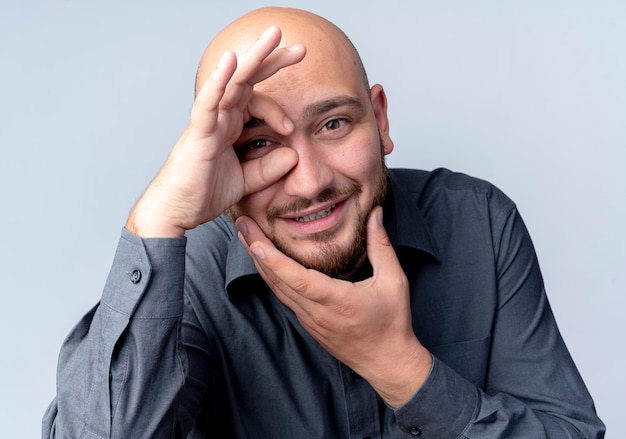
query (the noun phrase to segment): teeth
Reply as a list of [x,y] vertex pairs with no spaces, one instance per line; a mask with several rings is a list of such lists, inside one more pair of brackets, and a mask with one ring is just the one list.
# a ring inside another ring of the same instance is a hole
[[307,222],[319,219],[325,217],[329,215],[335,207],[335,205],[332,205],[331,207],[323,211],[317,213],[302,217],[298,217],[294,218],[295,221],[300,222]]

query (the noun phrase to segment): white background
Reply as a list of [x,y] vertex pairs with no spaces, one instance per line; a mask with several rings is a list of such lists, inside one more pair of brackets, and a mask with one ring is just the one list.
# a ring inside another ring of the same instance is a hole
[[[388,165],[429,169],[442,166],[491,180],[516,201],[535,241],[551,302],[563,334],[613,439],[626,435],[621,413],[626,405],[624,322],[626,271],[625,193],[626,101],[626,3],[619,1],[499,1],[347,2],[320,0],[313,2],[276,2],[306,8],[329,18],[344,29],[361,52],[372,82],[384,84],[390,101],[391,132],[397,146]],[[41,416],[55,392],[55,369],[60,344],[75,322],[98,300],[125,217],[185,126],[192,101],[195,66],[208,41],[224,25],[261,2],[161,1],[0,0],[0,287],[1,299],[0,422],[3,438],[38,438]]]

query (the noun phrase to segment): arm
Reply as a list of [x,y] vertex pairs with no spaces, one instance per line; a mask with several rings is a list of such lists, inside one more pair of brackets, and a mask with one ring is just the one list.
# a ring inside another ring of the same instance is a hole
[[[183,310],[182,290],[183,286],[185,238],[142,240],[124,230],[99,305],[86,314],[66,339],[60,352],[57,382],[57,397],[49,409],[44,420],[43,437],[131,437],[154,436],[168,424],[173,425],[175,407],[171,404],[184,381],[185,371],[183,365],[184,353],[177,337]],[[143,396],[157,393],[158,399]]]
[[293,129],[293,124],[279,105],[271,99],[253,92],[254,84],[267,78],[282,68],[298,62],[304,57],[305,50],[302,45],[277,49],[281,36],[280,29],[273,27],[267,30],[249,49],[237,58],[233,52],[226,52],[208,79],[198,93],[191,112],[190,123],[159,172],[132,210],[126,225],[128,230],[142,237],[181,237],[186,231],[215,218],[246,195],[259,191],[276,182],[298,162],[297,154],[291,148],[278,148],[266,156],[241,164],[233,147],[242,132],[244,124],[254,117],[261,119],[279,134],[288,135]]
[[[245,52],[237,57],[231,52],[226,52],[199,92],[192,110],[189,125],[173,149],[166,162],[133,209],[126,225],[100,304],[82,319],[65,342],[59,359],[57,397],[45,415],[42,437],[171,437],[192,427],[194,409],[193,396],[181,394],[189,364],[180,340],[183,305],[184,252],[184,232],[216,217],[242,197],[274,183],[297,162],[297,154],[288,148],[280,148],[259,159],[240,164],[232,145],[239,136],[245,123],[253,117],[261,118],[277,132],[287,134],[294,128],[280,106],[270,99],[254,95],[251,87],[282,68],[300,61],[305,54],[305,47],[277,48],[281,38],[280,30],[274,27],[269,29]],[[195,390],[185,388],[182,393]]]
[[494,239],[498,273],[499,309],[494,326],[485,389],[479,389],[436,358],[427,356],[406,321],[410,316],[407,303],[408,290],[398,278],[402,277],[396,257],[385,245],[384,230],[378,221],[368,223],[368,254],[374,269],[373,278],[350,286],[303,268],[275,250],[250,219],[242,218],[236,223],[260,271],[279,299],[294,311],[305,328],[334,356],[364,377],[389,405],[396,408],[396,419],[403,430],[410,433],[422,432],[429,437],[504,438],[562,438],[603,438],[604,427],[595,414],[592,401],[560,336],[546,298],[532,244],[517,212],[513,210],[503,219]]
[[413,332],[411,320],[407,280],[397,259],[382,224],[382,208],[376,206],[371,213],[367,227],[367,253],[374,271],[372,278],[354,283],[330,278],[323,274],[303,267],[279,252],[250,218],[240,217],[236,223],[242,239],[262,276],[280,300],[294,311],[304,328],[330,353],[370,383],[388,405],[397,407],[406,402],[424,383],[432,366],[432,356],[421,344]]
[[[477,388],[437,359],[430,377],[417,394],[395,414],[402,424],[410,425],[420,421],[450,435],[462,434],[458,437],[503,438],[517,437],[550,438],[604,438],[604,426],[596,415],[592,400],[562,340],[544,290],[541,274],[530,238],[517,210],[513,208],[493,219],[493,241],[497,275],[498,307],[492,330],[484,387]],[[461,415],[465,422],[458,422]]]

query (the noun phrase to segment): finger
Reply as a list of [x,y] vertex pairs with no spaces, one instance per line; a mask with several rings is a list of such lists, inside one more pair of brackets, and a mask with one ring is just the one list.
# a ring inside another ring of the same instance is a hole
[[[289,148],[278,148],[256,159],[242,161],[242,168],[244,176],[244,195],[248,195],[266,188],[277,181],[286,174],[297,164],[298,156],[294,150]],[[251,116],[261,120],[272,130],[283,135],[289,135],[293,129],[293,125],[286,115],[283,108],[270,97],[260,93],[254,93],[248,106]]]
[[287,116],[283,108],[273,99],[269,96],[262,93],[256,92],[253,91],[252,96],[247,106],[248,112],[248,116],[261,120],[274,131],[283,135],[290,135],[294,128],[293,123]]
[[238,67],[225,93],[221,103],[222,108],[227,110],[239,104],[242,98],[256,83],[268,78],[279,70],[302,60],[306,51],[303,45],[299,44],[285,48],[277,49],[281,36],[280,28],[273,26],[265,31],[258,40],[254,43],[244,52],[238,56]]
[[383,225],[382,215],[383,215],[382,207],[376,206],[372,211],[368,220],[367,229],[367,254],[374,272],[372,277],[379,278],[382,276],[393,278],[404,275],[396,254]]
[[260,37],[247,49],[242,53],[237,55],[238,65],[236,70],[233,75],[220,103],[222,110],[228,111],[240,104],[242,98],[246,92],[251,92],[253,84],[250,80],[263,64],[266,59],[279,44],[281,37],[281,31],[277,26],[272,26],[266,29]]
[[282,147],[276,149],[261,157],[247,161],[241,163],[244,177],[244,196],[260,191],[273,184],[279,180],[293,168],[298,163],[298,155],[293,149],[286,147]]
[[300,44],[296,44],[291,46],[277,49],[272,52],[263,62],[252,77],[247,82],[253,84],[263,81],[273,75],[282,68],[298,63],[303,59],[306,53],[306,49],[304,45]]
[[203,137],[209,134],[215,128],[219,112],[219,104],[225,92],[227,85],[237,68],[237,59],[234,53],[230,52],[225,52],[212,73],[202,86],[195,100],[191,111],[190,120],[191,135]]
[[302,60],[306,52],[305,47],[301,44],[297,44],[287,47],[278,48],[282,35],[281,30],[275,26],[271,26],[246,50],[238,56],[241,66],[232,80],[236,83],[247,83],[252,85],[265,79],[277,72],[279,69],[298,62]]
[[262,241],[273,247],[273,245],[267,238],[253,220],[243,216],[237,219],[236,224],[239,230],[238,237],[252,258],[259,273],[278,299],[291,309],[297,314],[306,314],[301,304],[305,300],[300,296],[296,294],[295,301],[291,294],[286,294],[282,291],[287,287],[277,274],[267,269],[263,262],[266,257],[266,249],[256,245],[253,251],[248,244],[247,239],[252,243]]
[[242,83],[246,82],[255,74],[266,59],[279,45],[282,35],[281,30],[276,26],[270,26],[260,35],[258,39],[254,42],[243,52],[237,55],[240,65],[234,78],[234,83]]
[[[319,272],[308,269],[276,249],[272,242],[268,239],[257,224],[250,218],[243,216],[237,219],[236,224],[241,233],[244,243],[248,248],[251,256],[261,270],[265,280],[272,289],[285,295],[305,309],[311,306],[305,301],[312,301],[321,304],[326,304],[330,291],[337,291],[338,285],[343,282],[330,278]],[[328,283],[334,283],[332,286]]]

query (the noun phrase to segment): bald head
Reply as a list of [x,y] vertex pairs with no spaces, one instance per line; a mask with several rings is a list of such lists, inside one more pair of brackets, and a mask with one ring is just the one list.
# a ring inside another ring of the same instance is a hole
[[315,69],[322,65],[330,63],[341,63],[345,67],[350,68],[352,74],[360,76],[365,90],[370,89],[365,70],[357,50],[342,30],[328,20],[307,11],[292,8],[268,7],[251,11],[225,27],[211,42],[202,56],[196,76],[196,93],[207,78],[210,72],[214,69],[224,52],[229,51],[240,54],[250,47],[269,26],[278,26],[282,32],[281,47],[287,47],[299,43],[304,44],[308,50],[305,60],[296,67],[289,67],[293,69]]

